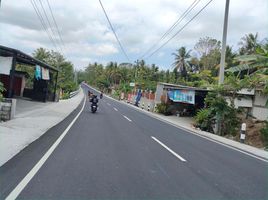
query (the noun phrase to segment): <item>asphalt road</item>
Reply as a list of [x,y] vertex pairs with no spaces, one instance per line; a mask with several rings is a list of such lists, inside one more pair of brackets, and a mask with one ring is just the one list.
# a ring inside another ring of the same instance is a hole
[[[18,195],[18,199],[244,199],[268,199],[268,163],[249,156],[237,151],[197,136],[153,118],[120,103],[105,97],[99,102],[99,110],[94,115],[90,111],[90,104],[86,102],[85,107],[76,121],[56,148],[36,173]],[[22,152],[0,168],[1,196],[3,200],[19,184],[21,180],[32,168],[70,123],[77,114],[82,104],[76,111],[59,125],[53,128],[41,138],[28,147]]]

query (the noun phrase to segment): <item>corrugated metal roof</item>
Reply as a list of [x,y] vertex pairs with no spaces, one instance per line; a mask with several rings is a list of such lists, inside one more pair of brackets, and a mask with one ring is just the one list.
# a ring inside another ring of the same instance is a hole
[[173,84],[169,83],[159,82],[158,84],[162,85],[165,87],[163,88],[178,89],[192,90],[197,91],[210,91],[209,89],[205,88],[200,88],[188,86],[182,85]]
[[12,57],[16,54],[17,54],[17,62],[32,65],[39,65],[45,68],[49,69],[53,71],[57,71],[58,72],[59,70],[37,59],[36,59],[29,55],[19,50],[15,49],[0,45],[0,56],[4,56],[5,57],[9,56]]

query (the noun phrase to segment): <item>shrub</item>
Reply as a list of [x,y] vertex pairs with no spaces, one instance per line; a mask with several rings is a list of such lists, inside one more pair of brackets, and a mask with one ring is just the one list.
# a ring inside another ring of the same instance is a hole
[[212,120],[211,110],[207,108],[203,109],[200,109],[197,113],[195,117],[195,121],[197,128],[198,126],[201,130],[208,131],[212,131],[212,122],[213,118]]
[[161,104],[157,104],[156,107],[157,112],[165,115],[170,115],[171,113],[169,107],[169,105],[165,103],[159,103]]
[[62,99],[67,99],[71,96],[70,95],[69,93],[65,93],[65,91],[62,95]]
[[229,106],[224,97],[220,95],[218,95],[217,91],[213,91],[208,93],[206,97],[205,101],[208,107],[206,109],[200,110],[197,114],[195,118],[196,120],[197,126],[204,130],[211,132],[213,132],[212,126],[213,127],[214,126],[216,122],[216,117],[219,121],[220,131],[219,135],[226,135],[230,134],[234,136],[238,133],[238,127],[240,123],[239,119],[237,116],[237,110],[233,106]]
[[5,90],[4,86],[2,82],[0,82],[0,101],[2,101],[3,97],[3,93]]
[[261,130],[261,133],[263,140],[265,144],[265,148],[268,149],[268,123],[266,120],[265,125]]

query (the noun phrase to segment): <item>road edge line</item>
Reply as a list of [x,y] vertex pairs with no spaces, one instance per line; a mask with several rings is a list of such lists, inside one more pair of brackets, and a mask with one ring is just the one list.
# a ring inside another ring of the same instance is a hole
[[68,126],[59,137],[47,151],[42,157],[36,164],[27,174],[20,182],[9,194],[5,199],[8,200],[13,200],[17,198],[22,191],[28,184],[35,175],[40,169],[53,152],[57,147],[65,136],[76,121],[84,109],[86,100],[85,95],[84,97],[84,102],[82,107],[78,114],[76,116]]

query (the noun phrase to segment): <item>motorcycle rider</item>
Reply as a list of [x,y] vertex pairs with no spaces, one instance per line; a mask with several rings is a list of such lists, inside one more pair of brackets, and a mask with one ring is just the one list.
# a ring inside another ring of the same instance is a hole
[[92,97],[92,93],[89,89],[88,92],[88,97],[89,101],[90,101]]
[[103,96],[103,92],[101,92],[100,94],[100,98],[101,100]]
[[92,98],[90,100],[91,104],[91,108],[94,106],[92,105],[96,105],[98,107],[97,103],[98,105],[98,100],[97,95],[92,95]]

